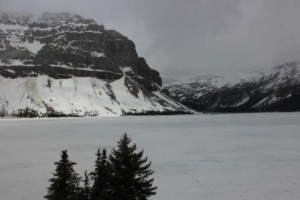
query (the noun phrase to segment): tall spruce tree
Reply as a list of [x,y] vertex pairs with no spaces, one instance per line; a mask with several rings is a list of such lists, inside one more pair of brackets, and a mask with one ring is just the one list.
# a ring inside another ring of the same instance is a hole
[[78,196],[80,192],[80,178],[73,168],[73,166],[77,164],[68,159],[67,149],[61,152],[61,160],[57,162],[55,162],[56,168],[55,172],[53,173],[54,177],[49,179],[50,185],[48,188],[48,193],[45,197],[45,199],[52,200],[77,200],[79,196]]
[[85,171],[83,182],[83,188],[82,186],[79,194],[77,200],[91,200],[91,191],[90,184],[89,173],[88,175],[87,171]]
[[137,152],[136,144],[131,145],[131,139],[125,133],[122,138],[118,141],[118,145],[117,149],[113,149],[111,154],[109,158],[112,168],[113,174],[112,173],[113,188],[113,200],[147,200],[151,196],[156,194],[155,190],[157,189],[153,184],[154,179],[150,177],[154,172],[150,168],[151,164],[146,157],[143,156],[143,151]]
[[95,170],[91,173],[93,182],[93,185],[91,191],[91,200],[111,200],[112,198],[111,183],[111,166],[109,162],[108,163],[107,153],[106,149],[103,149],[101,153],[101,151],[99,148],[96,154],[95,169]]

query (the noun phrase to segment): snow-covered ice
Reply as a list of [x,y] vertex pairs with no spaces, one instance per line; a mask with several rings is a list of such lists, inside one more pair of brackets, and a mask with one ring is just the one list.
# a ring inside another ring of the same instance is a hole
[[136,144],[143,149],[152,162],[152,167],[155,171],[155,183],[158,187],[158,193],[152,200],[269,200],[293,200],[300,199],[300,113],[265,113],[261,114],[227,114],[209,115],[175,116],[127,117],[63,119],[38,119],[0,120],[0,200],[40,200],[46,193],[49,178],[55,167],[53,163],[58,160],[61,150],[68,149],[70,158],[78,163],[76,169],[82,176],[85,169],[92,170],[95,158],[94,154],[99,146],[111,149],[123,133],[127,132]]

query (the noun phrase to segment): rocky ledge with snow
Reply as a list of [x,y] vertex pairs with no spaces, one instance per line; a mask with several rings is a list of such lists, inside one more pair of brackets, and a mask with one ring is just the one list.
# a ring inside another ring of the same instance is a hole
[[94,20],[66,13],[55,14],[46,13],[39,17],[22,14],[0,12],[0,116],[47,116],[51,115],[68,116],[103,116],[150,111],[165,112],[191,112],[186,107],[171,99],[162,92],[161,86],[162,82],[159,72],[150,68],[145,59],[138,56],[134,43],[125,36],[114,30],[106,30],[103,25],[98,25]]
[[278,66],[270,70],[258,71],[246,74],[235,74],[227,76],[201,76],[188,81],[166,85],[165,87],[169,92],[171,97],[175,98],[183,104],[192,108],[198,111],[207,112],[262,112],[285,111],[300,111],[300,66],[299,62],[293,62]]

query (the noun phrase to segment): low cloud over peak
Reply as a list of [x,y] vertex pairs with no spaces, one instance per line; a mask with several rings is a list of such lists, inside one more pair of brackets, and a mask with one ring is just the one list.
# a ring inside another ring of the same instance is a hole
[[145,57],[150,65],[161,72],[163,76],[174,77],[189,77],[204,74],[221,74],[231,72],[251,71],[268,66],[272,66],[300,58],[300,0],[254,0],[250,1],[244,0],[155,0],[151,1],[141,0],[105,0],[101,1],[93,0],[0,0],[1,10],[18,11],[29,13],[40,14],[45,11],[54,12],[67,12],[76,13],[93,19],[109,28],[115,29],[127,36],[135,42],[140,55]]

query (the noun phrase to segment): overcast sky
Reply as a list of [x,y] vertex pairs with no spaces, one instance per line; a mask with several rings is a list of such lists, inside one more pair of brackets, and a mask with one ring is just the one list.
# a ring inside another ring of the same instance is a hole
[[136,44],[139,55],[145,57],[151,67],[160,71],[163,77],[189,77],[206,74],[221,74],[230,72],[247,72],[295,60],[300,60],[300,0],[0,0],[0,9],[38,13],[45,11],[57,12],[66,11],[80,14],[86,17],[93,18],[99,23],[110,29],[115,29],[132,39]]

